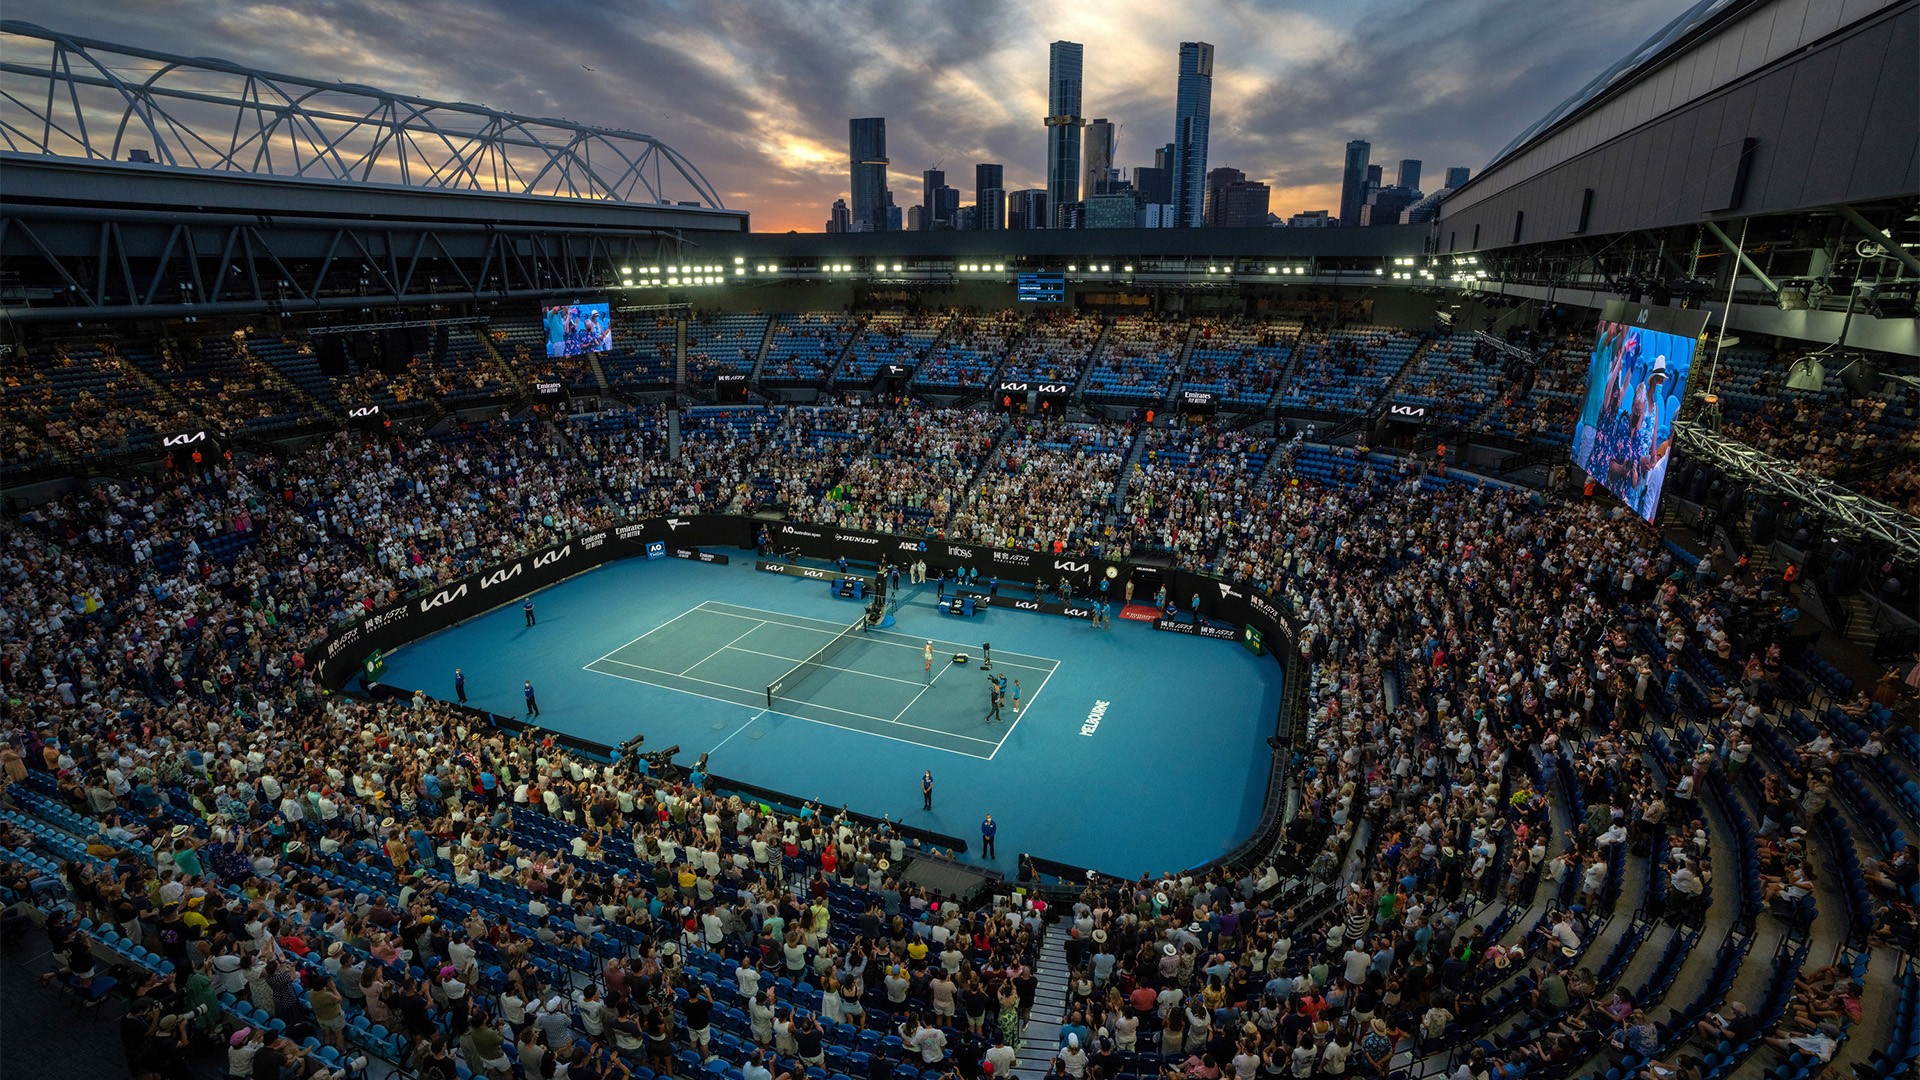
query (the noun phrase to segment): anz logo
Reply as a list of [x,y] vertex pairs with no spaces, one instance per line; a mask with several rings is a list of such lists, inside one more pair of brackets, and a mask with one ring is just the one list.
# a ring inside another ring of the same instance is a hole
[[482,576],[480,580],[480,586],[483,590],[498,585],[518,576],[524,568],[524,563],[516,563],[509,569],[492,571]]
[[571,551],[571,544],[557,550],[537,555],[533,558],[533,568],[538,569],[551,564],[569,555]]
[[1091,569],[1090,563],[1065,560],[1054,560],[1053,568],[1057,570],[1075,573],[1089,573]]
[[194,433],[162,437],[162,445],[167,447],[188,445],[193,443],[205,441],[207,437],[207,432],[203,430]]
[[469,589],[464,583],[452,590],[442,590],[431,598],[421,601],[420,608],[423,613],[458,599],[465,595]]

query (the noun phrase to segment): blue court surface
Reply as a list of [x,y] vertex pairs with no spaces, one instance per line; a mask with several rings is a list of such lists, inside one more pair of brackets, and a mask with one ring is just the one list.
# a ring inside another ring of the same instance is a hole
[[[609,745],[644,732],[649,751],[679,744],[683,763],[709,750],[719,775],[965,838],[977,850],[979,822],[990,811],[1000,825],[994,866],[1010,874],[1021,851],[1126,876],[1184,869],[1221,855],[1257,826],[1282,678],[1278,665],[1233,643],[1169,634],[1116,618],[1111,631],[1096,631],[1086,622],[1007,609],[963,619],[936,610],[933,586],[903,588],[896,626],[842,635],[860,621],[863,604],[831,597],[824,582],[757,573],[745,559],[727,567],[679,560],[633,559],[598,568],[534,595],[538,625],[526,627],[517,596],[511,604],[389,653],[383,683],[451,699],[454,668],[465,670],[469,704],[512,716],[524,713],[522,680],[534,681],[545,727]],[[1020,707],[989,723],[989,673],[980,669],[982,642],[992,644],[993,672],[1020,684]],[[929,768],[935,777],[934,810],[922,810],[919,780]]]

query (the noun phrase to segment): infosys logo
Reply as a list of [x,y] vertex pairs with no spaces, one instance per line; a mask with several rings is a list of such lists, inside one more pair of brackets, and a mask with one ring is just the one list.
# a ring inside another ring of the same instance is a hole
[[948,545],[946,551],[948,557],[966,560],[973,560],[976,556],[975,550],[969,547]]

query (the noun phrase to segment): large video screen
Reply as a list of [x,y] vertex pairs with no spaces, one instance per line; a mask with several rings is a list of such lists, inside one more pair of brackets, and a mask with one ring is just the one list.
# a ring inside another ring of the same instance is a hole
[[1016,302],[1064,303],[1066,299],[1066,280],[1064,274],[1050,273],[1018,273],[1016,279]]
[[550,359],[575,356],[612,350],[610,309],[607,303],[545,307],[543,311],[546,333],[546,356]]
[[1573,441],[1573,460],[1591,477],[1648,521],[1654,520],[1671,453],[1674,422],[1682,408],[1697,340],[1706,320],[1706,312],[1651,307],[1614,300],[1603,311],[1589,365],[1587,391]]

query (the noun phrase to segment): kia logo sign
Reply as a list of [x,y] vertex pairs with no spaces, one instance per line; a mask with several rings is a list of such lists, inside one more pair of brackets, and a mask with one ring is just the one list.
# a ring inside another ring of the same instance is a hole
[[1041,605],[1035,601],[1019,599],[1014,599],[1011,603],[1012,607],[1019,610],[1034,611],[1038,611],[1042,610]]
[[1089,573],[1091,569],[1091,563],[1055,559],[1052,565],[1055,570],[1073,573]]
[[535,556],[533,560],[533,567],[537,569],[551,564],[565,557],[571,553],[571,546],[567,545],[560,549]]
[[347,415],[351,419],[360,419],[378,415],[381,411],[380,406],[376,405],[349,408]]
[[1390,415],[1412,418],[1422,418],[1428,413],[1425,406],[1417,406],[1396,404],[1390,406]]
[[165,447],[183,446],[205,441],[208,437],[207,431],[202,430],[195,432],[163,437],[161,444]]
[[523,570],[523,563],[515,563],[511,568],[489,572],[481,577],[480,586],[483,590],[498,585],[518,576]]
[[1081,618],[1091,618],[1093,613],[1090,609],[1069,606],[1062,609],[1062,614],[1070,617]]
[[430,611],[440,606],[458,599],[467,593],[467,585],[463,583],[452,591],[442,590],[431,598],[421,601],[420,608],[422,612]]

